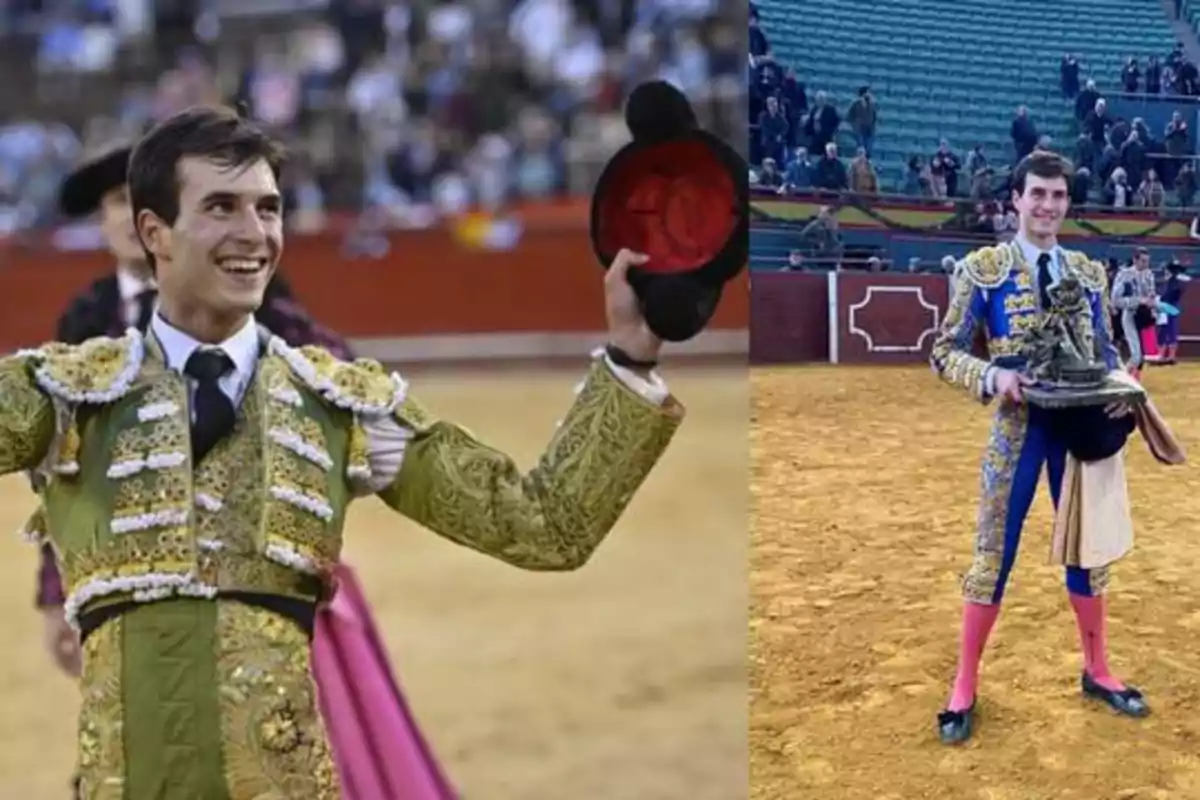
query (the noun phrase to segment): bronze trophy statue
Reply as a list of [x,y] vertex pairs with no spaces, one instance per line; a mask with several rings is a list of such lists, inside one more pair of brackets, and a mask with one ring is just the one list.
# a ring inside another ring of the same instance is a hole
[[1145,392],[1137,382],[1113,373],[1106,367],[1090,324],[1091,317],[1087,293],[1077,278],[1067,275],[1055,286],[1048,289],[1050,307],[1044,311],[1039,324],[1028,332],[1021,353],[1028,363],[1028,375],[1037,382],[1025,389],[1025,395],[1031,404],[1051,409],[1059,409],[1106,405],[1113,402],[1142,403],[1146,398]]

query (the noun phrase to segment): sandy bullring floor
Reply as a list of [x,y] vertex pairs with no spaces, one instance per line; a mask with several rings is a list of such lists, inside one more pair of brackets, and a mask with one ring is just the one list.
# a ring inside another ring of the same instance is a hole
[[[745,588],[747,490],[746,439],[747,382],[745,368],[668,369],[666,377],[691,413],[676,442],[599,554],[583,571],[568,575],[525,574],[448,543],[402,520],[376,501],[362,501],[348,521],[348,560],[363,578],[405,689],[430,739],[466,798],[484,800],[733,800],[746,797]],[[39,620],[31,608],[35,552],[11,535],[0,535],[0,614],[7,636],[0,677],[0,797],[29,800],[65,798],[74,745],[75,686],[53,670],[39,643]],[[415,375],[412,387],[427,404],[532,464],[569,403],[578,372],[507,372],[502,375]],[[14,531],[33,505],[22,479],[0,480],[0,531]]]
[[[965,748],[939,745],[932,723],[946,696],[956,660],[961,574],[969,565],[980,461],[989,414],[964,394],[938,383],[926,368],[815,368],[760,370],[752,374],[752,474],[755,511],[751,537],[751,797],[761,800],[914,800],[925,797],[976,800],[1181,800],[1200,797],[1200,477],[1196,463],[1172,469],[1157,466],[1137,438],[1130,447],[1129,472],[1137,538],[1136,552],[1115,567],[1111,596],[1112,667],[1146,692],[1157,713],[1141,722],[1120,718],[1079,698],[1079,647],[1059,568],[1046,566],[1051,508],[1044,488],[1035,505],[997,629],[984,660],[978,733]],[[1200,458],[1200,368],[1184,366],[1153,370],[1146,381],[1158,404],[1195,458]]]

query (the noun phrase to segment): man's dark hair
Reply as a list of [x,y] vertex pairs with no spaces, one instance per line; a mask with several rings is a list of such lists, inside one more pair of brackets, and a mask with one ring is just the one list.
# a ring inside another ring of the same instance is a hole
[[[173,115],[153,127],[137,144],[131,153],[127,175],[127,181],[135,226],[141,210],[149,210],[169,225],[173,225],[178,216],[181,186],[178,171],[179,161],[190,157],[206,159],[230,168],[245,168],[260,160],[265,161],[278,181],[285,157],[282,147],[258,127],[231,108],[211,106],[197,106]],[[154,257],[147,253],[153,268]]]
[[1068,190],[1074,174],[1074,167],[1068,159],[1056,153],[1047,151],[1035,151],[1022,159],[1014,169],[1011,178],[1011,187],[1015,193],[1022,196],[1026,187],[1026,180],[1029,175],[1044,179],[1064,178],[1068,185]]

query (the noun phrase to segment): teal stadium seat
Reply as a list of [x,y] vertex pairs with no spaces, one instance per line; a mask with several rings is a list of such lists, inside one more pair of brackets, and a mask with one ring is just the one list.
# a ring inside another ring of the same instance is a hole
[[[881,124],[876,136],[875,163],[885,190],[901,188],[909,155],[930,155],[944,137],[963,158],[974,145],[982,144],[991,163],[1008,163],[1012,157],[1010,127],[1017,105],[1026,105],[1040,132],[1050,135],[1056,147],[1069,153],[1073,146],[1073,102],[1062,99],[1059,87],[1059,63],[1066,51],[1076,54],[1083,64],[1082,79],[1093,78],[1101,92],[1118,90],[1121,66],[1128,57],[1167,56],[1176,39],[1161,4],[1155,0],[920,0],[827,0],[817,6],[798,0],[757,0],[761,25],[779,62],[796,68],[811,97],[820,89],[828,92],[843,118],[860,85],[871,84],[880,104]],[[844,155],[852,155],[853,139],[845,132],[838,138]],[[1195,18],[1200,22],[1200,0],[1189,0]]]

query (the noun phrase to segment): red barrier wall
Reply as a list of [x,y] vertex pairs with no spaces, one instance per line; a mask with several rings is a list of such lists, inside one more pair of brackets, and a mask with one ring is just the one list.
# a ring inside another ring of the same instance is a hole
[[[831,354],[829,330],[829,282],[827,273],[754,272],[751,279],[750,356],[752,363],[797,363],[835,360],[839,363],[927,363],[934,336],[942,322],[948,302],[948,280],[941,275],[876,274],[849,272],[837,273],[836,350]],[[1181,310],[1182,318],[1180,356],[1190,358],[1200,357],[1200,281],[1195,289],[1185,293]]]
[[842,363],[909,363],[927,361],[933,341],[942,322],[948,300],[948,283],[943,275],[883,275],[863,273],[840,273],[837,285],[837,362]]
[[753,363],[781,363],[823,361],[828,358],[828,328],[827,275],[818,273],[756,272],[751,279],[750,356]]
[[[591,250],[582,217],[574,223],[527,229],[517,247],[507,251],[480,250],[464,244],[449,230],[398,233],[391,237],[391,252],[383,258],[346,258],[341,251],[344,239],[339,233],[288,237],[282,269],[298,295],[318,319],[352,338],[519,332],[572,333],[604,330],[602,273]],[[5,312],[0,319],[0,352],[37,343],[53,336],[53,324],[71,297],[89,282],[112,268],[111,261],[101,252],[61,253],[42,248],[22,250],[13,248],[0,255],[0,292]],[[749,319],[748,281],[744,275],[727,289],[710,328],[717,330],[745,330]]]

